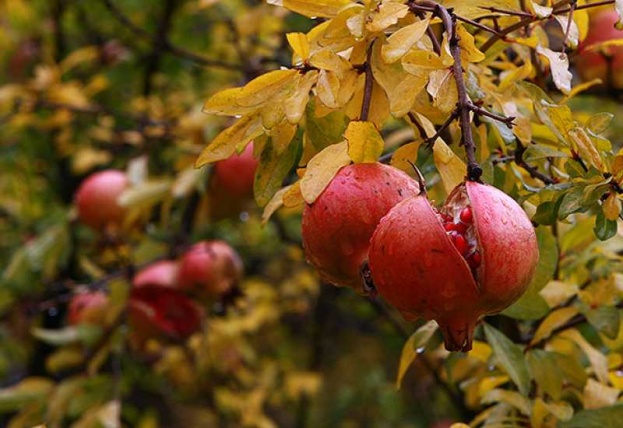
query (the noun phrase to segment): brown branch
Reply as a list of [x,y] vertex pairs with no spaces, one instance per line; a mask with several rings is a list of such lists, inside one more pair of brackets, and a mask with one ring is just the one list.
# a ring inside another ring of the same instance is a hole
[[505,124],[507,127],[512,129],[514,122],[515,117],[511,116],[507,117],[489,111],[477,105],[470,102],[469,105],[469,109],[475,113],[482,116],[486,116],[490,118]]
[[486,10],[493,13],[514,16],[523,17],[527,17],[532,18],[533,16],[531,13],[523,11],[518,11],[505,9],[494,7],[477,6],[481,9]]
[[576,1],[572,1],[569,10],[569,14],[566,28],[565,30],[563,42],[562,42],[564,47],[567,48],[568,46],[568,41],[573,20],[573,15],[576,8]]
[[371,103],[372,94],[373,90],[374,78],[371,66],[371,57],[374,41],[373,41],[368,48],[366,63],[363,65],[365,76],[364,91],[360,116],[360,120],[367,121],[368,119]]
[[492,28],[473,20],[456,15],[456,19],[466,23],[473,26],[490,33],[494,35],[497,35],[501,37],[505,37],[500,32],[495,29]]
[[556,184],[558,181],[554,178],[542,173],[535,167],[529,164],[523,159],[523,155],[526,149],[518,140],[517,142],[517,148],[514,155],[514,160],[517,165],[522,168],[533,178],[537,179],[541,181],[547,185]]

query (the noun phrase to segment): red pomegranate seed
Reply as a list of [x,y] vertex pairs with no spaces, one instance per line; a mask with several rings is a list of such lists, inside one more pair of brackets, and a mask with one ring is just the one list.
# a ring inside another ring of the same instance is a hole
[[481,263],[482,259],[481,255],[477,250],[471,254],[467,259],[468,264],[470,268],[475,269],[479,267]]
[[473,218],[472,212],[470,207],[468,206],[462,209],[459,217],[461,222],[468,224],[472,222]]
[[465,237],[457,232],[452,232],[451,237],[454,245],[459,252],[463,255],[465,255],[468,249],[468,245],[466,239],[465,241]]

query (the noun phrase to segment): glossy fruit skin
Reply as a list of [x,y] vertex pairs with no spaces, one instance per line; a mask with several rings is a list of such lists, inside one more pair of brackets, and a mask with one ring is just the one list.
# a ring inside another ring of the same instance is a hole
[[604,53],[611,57],[610,84],[612,88],[623,89],[623,46],[610,46],[602,49],[590,50],[586,50],[587,47],[610,40],[614,40],[623,38],[623,31],[617,30],[614,26],[618,19],[617,11],[612,7],[596,10],[591,17],[587,36],[582,42],[578,48],[578,53],[576,57],[576,63],[578,71],[583,81],[589,81],[599,77],[606,86],[609,80],[608,61],[604,56]]
[[182,289],[189,290],[199,296],[209,299],[218,299],[233,289],[241,280],[243,273],[243,264],[238,254],[227,242],[219,240],[213,241],[201,241],[192,246],[180,259],[179,276],[179,284]]
[[420,193],[420,188],[418,183],[401,170],[379,163],[368,163],[344,166],[312,205],[308,203],[304,209],[302,220],[302,231],[303,245],[308,262],[318,270],[321,279],[338,286],[349,286],[359,293],[365,294],[360,271],[363,264],[367,261],[370,239],[381,218],[399,202]]
[[499,312],[517,300],[527,289],[538,263],[538,246],[533,226],[523,210],[512,198],[494,187],[474,182],[468,182],[457,187],[448,197],[447,204],[467,198],[471,204],[473,220],[481,260],[478,268],[472,271],[466,260],[452,243],[438,214],[423,195],[408,199],[398,204],[382,219],[371,240],[369,263],[373,280],[381,295],[408,319],[423,318],[436,320],[444,334],[446,349],[453,351],[466,351],[470,349],[475,325],[483,316]]
[[117,203],[119,197],[129,186],[129,180],[124,172],[117,170],[105,170],[91,175],[81,184],[76,193],[75,198],[75,202],[77,206],[78,216],[81,221],[95,230],[102,231],[109,227],[116,227],[120,226],[125,216],[126,210]]
[[179,264],[177,261],[169,260],[162,260],[151,264],[140,270],[133,278],[132,283],[134,287],[157,286],[172,288],[179,288]]
[[83,323],[97,325],[104,325],[106,316],[108,310],[109,298],[107,294],[101,291],[91,291],[74,295],[71,300],[68,307],[68,322],[71,326]]
[[218,162],[214,165],[213,174],[213,185],[228,192],[229,196],[240,197],[247,197],[252,196],[255,173],[257,168],[258,162],[253,156],[253,141],[239,154],[235,154],[228,158]]

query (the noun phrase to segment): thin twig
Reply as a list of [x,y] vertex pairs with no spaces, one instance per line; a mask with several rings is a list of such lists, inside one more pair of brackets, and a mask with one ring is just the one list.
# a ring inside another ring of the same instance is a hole
[[468,105],[469,109],[475,113],[482,116],[486,116],[497,121],[504,123],[507,127],[512,129],[514,122],[515,117],[511,116],[507,117],[489,111],[477,105],[470,102]]
[[575,0],[570,5],[568,18],[564,36],[563,43],[562,41],[564,47],[567,48],[568,46],[568,41],[571,29],[571,25],[573,21],[573,15],[577,5]]
[[526,150],[526,147],[522,145],[518,140],[517,143],[517,148],[515,151],[514,158],[515,162],[518,166],[522,168],[533,178],[537,179],[541,181],[547,185],[556,184],[558,181],[554,178],[542,173],[535,167],[529,164],[523,159],[523,155]]
[[483,30],[490,33],[494,35],[498,35],[501,37],[505,37],[495,29],[492,28],[473,20],[463,17],[456,15],[456,19]]

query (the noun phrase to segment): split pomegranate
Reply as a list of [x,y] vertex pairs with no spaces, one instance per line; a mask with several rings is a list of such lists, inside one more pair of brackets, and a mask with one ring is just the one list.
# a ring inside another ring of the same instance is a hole
[[444,334],[446,350],[454,351],[467,351],[471,349],[473,332],[476,324],[483,316],[499,312],[517,300],[525,291],[534,273],[538,260],[538,246],[533,226],[522,208],[505,193],[491,186],[469,181],[456,187],[439,210],[435,209],[424,195],[410,198],[396,205],[380,222],[371,240],[369,259],[371,274],[379,293],[408,319],[423,318],[436,320]]
[[391,208],[404,199],[417,195],[420,191],[419,184],[405,173],[393,167],[377,163],[370,164],[356,164],[343,167],[313,204],[307,204],[303,212],[302,225],[303,245],[308,262],[317,269],[322,279],[335,285],[351,287],[359,293],[367,294],[361,274],[363,265],[367,262],[370,239],[379,221]]

